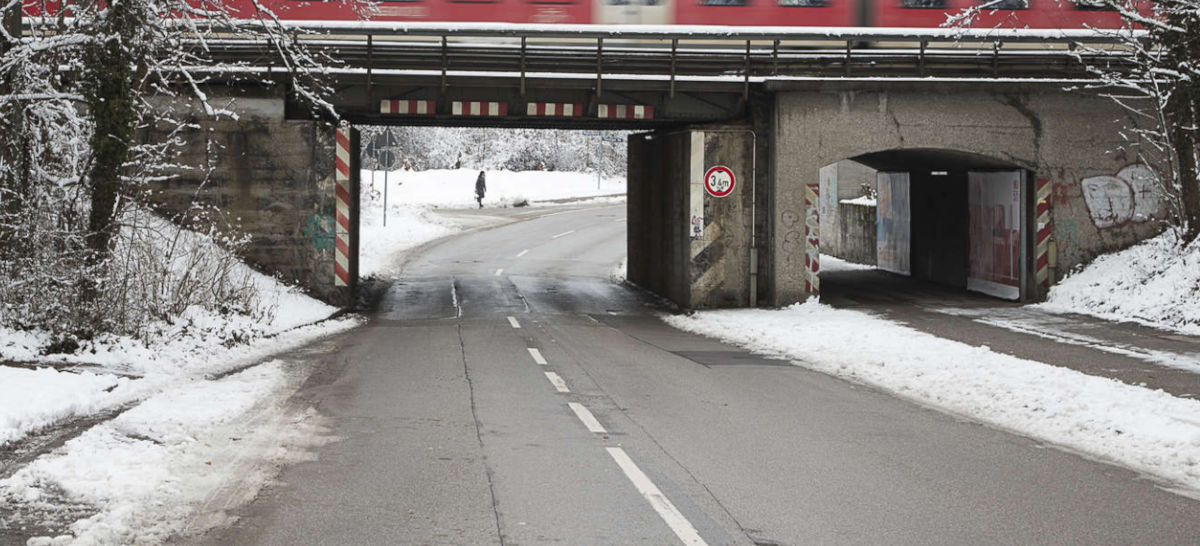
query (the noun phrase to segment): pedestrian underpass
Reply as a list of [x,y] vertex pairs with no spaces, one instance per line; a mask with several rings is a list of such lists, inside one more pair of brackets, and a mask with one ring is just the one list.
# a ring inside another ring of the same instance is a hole
[[820,179],[821,253],[850,262],[875,266],[880,272],[911,279],[912,283],[856,272],[851,274],[831,268],[822,275],[822,290],[837,292],[840,284],[860,287],[868,279],[877,279],[879,286],[910,293],[921,287],[939,286],[948,292],[968,291],[1006,300],[1028,300],[1037,297],[1033,280],[1033,198],[1029,173],[1017,165],[987,156],[946,150],[884,150],[854,157],[822,167]]

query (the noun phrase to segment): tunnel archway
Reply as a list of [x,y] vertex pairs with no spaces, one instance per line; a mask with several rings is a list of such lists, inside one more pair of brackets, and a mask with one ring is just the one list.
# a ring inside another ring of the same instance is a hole
[[[894,290],[916,290],[918,286],[934,286],[949,290],[970,291],[1010,300],[1026,299],[1028,276],[1030,175],[1022,166],[1008,160],[956,150],[923,148],[882,150],[854,156],[824,167],[821,172],[822,253],[852,262],[865,263],[896,276],[907,277],[918,284],[906,284],[891,278]],[[823,275],[823,292],[845,289],[836,269]]]

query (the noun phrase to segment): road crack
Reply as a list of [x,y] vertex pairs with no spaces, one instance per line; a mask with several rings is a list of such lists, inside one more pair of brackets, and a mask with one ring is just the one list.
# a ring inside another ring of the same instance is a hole
[[478,415],[475,390],[471,376],[465,348],[465,343],[462,333],[461,321],[456,327],[464,373],[470,396],[470,407],[477,439],[481,452],[481,459],[485,468],[491,500],[491,504],[497,533],[497,538],[501,546],[505,543],[504,536],[501,529],[500,518],[498,510],[498,505],[493,478],[494,472],[487,460],[481,430],[481,422]]

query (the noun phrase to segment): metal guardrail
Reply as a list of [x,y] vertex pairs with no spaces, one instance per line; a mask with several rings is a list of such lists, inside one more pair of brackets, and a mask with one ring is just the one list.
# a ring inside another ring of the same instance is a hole
[[[1118,69],[1129,63],[1121,44],[1144,37],[1143,31],[995,29],[681,26],[677,25],[548,25],[493,23],[408,23],[360,21],[243,21],[201,28],[214,34],[206,43],[216,60],[240,65],[238,70],[279,70],[280,64],[270,43],[249,31],[267,26],[293,34],[309,46],[343,64],[331,73],[340,79],[364,78],[368,88],[382,78],[437,74],[443,91],[455,75],[484,73],[518,80],[523,93],[530,73],[545,77],[558,74],[577,80],[582,75],[592,75],[599,94],[606,78],[665,77],[670,94],[674,96],[677,80],[740,84],[748,96],[750,83],[775,78],[817,78],[1092,79],[1088,66],[1104,65]],[[52,28],[56,21],[26,18],[26,28]],[[181,33],[197,29],[196,22],[180,26]]]

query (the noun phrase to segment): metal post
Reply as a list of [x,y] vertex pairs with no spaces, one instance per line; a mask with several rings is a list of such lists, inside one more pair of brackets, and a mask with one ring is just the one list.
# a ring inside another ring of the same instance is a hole
[[773,43],[772,64],[772,75],[778,75],[778,62],[779,52],[780,40],[776,39]]
[[920,40],[920,48],[918,68],[918,75],[923,77],[925,73],[925,55],[926,49],[928,42],[925,40]]
[[[372,46],[373,42],[372,34],[367,34],[367,55],[366,78],[366,88],[367,104],[369,108],[372,107],[373,99],[373,83],[372,79],[373,59],[373,50]],[[373,107],[378,113],[378,105],[374,105]]]
[[441,92],[444,94],[447,88],[447,75],[448,53],[447,37],[443,35],[441,40],[442,44],[441,87]]
[[596,170],[597,190],[599,191],[601,187],[601,164],[603,160],[603,135],[597,136],[596,161],[595,166]]
[[521,39],[520,62],[520,94],[523,98],[526,94],[526,80],[525,76],[526,70],[526,37],[522,35]]
[[751,41],[747,39],[746,44],[744,64],[744,80],[743,99],[748,102],[749,95],[751,64]]
[[596,88],[596,96],[599,97],[602,95],[602,61],[603,39],[602,37],[597,39],[597,58],[596,69],[597,73]]
[[851,66],[852,46],[853,42],[848,40],[846,43],[845,55],[844,64],[844,76],[849,78],[851,71]]
[[385,228],[387,224],[388,202],[388,180],[389,170],[385,167],[384,174],[385,172],[384,181],[383,204],[383,225]]
[[672,39],[671,45],[670,68],[669,98],[673,99],[675,95],[676,56],[676,54],[678,43],[678,39]]

